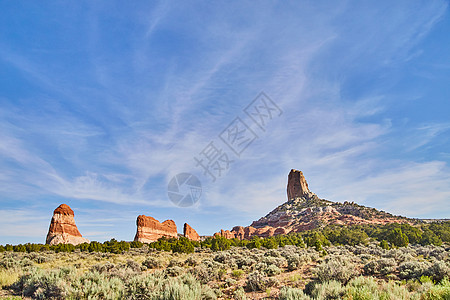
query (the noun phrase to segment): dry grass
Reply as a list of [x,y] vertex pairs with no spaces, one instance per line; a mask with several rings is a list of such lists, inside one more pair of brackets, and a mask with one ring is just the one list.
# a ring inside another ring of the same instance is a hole
[[0,287],[2,288],[7,287],[16,282],[22,273],[21,271],[15,270],[10,270],[0,269]]

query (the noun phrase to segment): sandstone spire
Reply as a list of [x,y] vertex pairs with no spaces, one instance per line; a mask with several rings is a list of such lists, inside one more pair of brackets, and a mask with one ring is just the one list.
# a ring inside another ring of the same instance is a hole
[[183,233],[184,237],[185,237],[191,240],[196,241],[200,241],[200,237],[198,234],[189,224],[185,223],[184,226]]
[[313,194],[309,189],[305,178],[302,172],[298,170],[292,169],[289,174],[288,176],[287,193],[288,201],[299,197],[305,197],[310,198]]
[[87,242],[88,243],[90,242],[80,234],[74,220],[74,212],[67,204],[62,204],[54,210],[53,216],[51,222],[46,240],[46,244],[53,245],[62,243],[67,244],[71,244],[75,245]]

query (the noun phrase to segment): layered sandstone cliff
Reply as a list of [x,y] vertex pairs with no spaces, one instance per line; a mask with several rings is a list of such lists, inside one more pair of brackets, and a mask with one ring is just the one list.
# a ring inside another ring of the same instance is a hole
[[62,243],[65,244],[70,244],[77,245],[83,243],[90,243],[87,239],[82,237],[75,223],[73,210],[66,204],[62,204],[54,210],[53,216],[50,225],[46,240],[46,244],[53,245]]
[[143,215],[138,215],[136,223],[137,227],[137,231],[134,240],[145,243],[150,243],[156,241],[162,237],[177,238],[177,228],[175,222],[172,220],[167,220],[161,223],[157,220],[152,217]]

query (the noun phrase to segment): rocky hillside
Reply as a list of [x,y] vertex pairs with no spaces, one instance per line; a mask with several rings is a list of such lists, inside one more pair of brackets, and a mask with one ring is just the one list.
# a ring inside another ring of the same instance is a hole
[[235,226],[231,231],[225,230],[215,234],[225,236],[228,238],[236,237],[241,239],[246,238],[250,238],[254,235],[263,237],[292,232],[299,232],[334,224],[339,225],[374,224],[403,223],[415,224],[419,220],[406,218],[401,216],[395,216],[389,213],[372,208],[359,205],[353,202],[334,202],[320,198],[309,190],[307,182],[302,172],[297,170],[292,169],[288,176],[287,193],[288,201],[279,206],[265,216],[254,222],[248,227]]

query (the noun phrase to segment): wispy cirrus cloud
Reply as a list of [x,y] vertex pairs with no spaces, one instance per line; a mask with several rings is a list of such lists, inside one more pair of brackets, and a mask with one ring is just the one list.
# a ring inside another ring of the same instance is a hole
[[[58,25],[34,47],[24,47],[0,33],[0,62],[22,74],[19,83],[33,83],[32,94],[2,96],[0,114],[0,180],[2,197],[40,202],[42,198],[30,199],[32,195],[59,197],[77,205],[79,210],[86,210],[79,220],[86,223],[96,213],[88,211],[92,206],[103,205],[110,215],[118,206],[129,210],[121,225],[129,231],[134,225],[134,215],[142,211],[183,220],[183,213],[167,200],[166,187],[171,177],[180,172],[202,173],[192,159],[236,117],[243,115],[243,108],[261,91],[265,92],[283,109],[283,115],[269,124],[265,132],[258,131],[259,137],[216,183],[202,176],[204,195],[198,205],[184,211],[186,216],[201,223],[198,232],[210,235],[212,228],[205,220],[218,210],[231,213],[227,218],[215,215],[217,228],[249,223],[285,200],[286,175],[292,167],[304,170],[313,192],[333,200],[355,200],[367,205],[416,216],[442,215],[448,193],[448,157],[434,153],[443,151],[437,145],[447,145],[448,120],[420,119],[414,125],[398,120],[416,117],[404,99],[409,92],[400,83],[410,72],[410,66],[429,53],[424,41],[448,14],[446,1],[413,4],[406,2],[363,4],[352,2],[328,5],[300,3],[283,5],[263,4],[256,10],[252,3],[237,5],[205,4],[198,7],[160,3],[142,6],[135,10],[97,4],[75,18],[84,25],[73,28],[57,17]],[[86,230],[95,238],[112,236],[111,230],[97,230],[91,222]],[[113,222],[120,224],[120,215],[112,219],[103,218],[96,225],[102,228]],[[423,100],[420,95],[428,93],[417,85],[414,94],[416,104]],[[64,36],[79,36],[79,43],[64,41]],[[130,234],[119,228],[117,235],[129,239]]]

